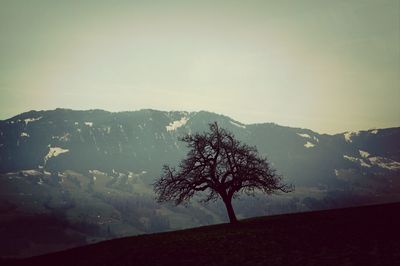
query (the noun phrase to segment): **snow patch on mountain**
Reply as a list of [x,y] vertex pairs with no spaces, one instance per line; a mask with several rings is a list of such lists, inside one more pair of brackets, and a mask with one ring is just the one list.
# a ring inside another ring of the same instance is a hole
[[28,134],[29,133],[23,132],[19,135],[22,137],[30,137],[30,135]]
[[295,133],[301,137],[306,138],[310,138],[311,140],[311,136],[309,134],[303,133],[305,134],[299,133]]
[[355,163],[359,163],[361,165],[359,166],[370,168],[371,166],[362,159],[346,155],[343,155],[344,158],[350,161]]
[[42,117],[41,115],[40,117],[34,118],[30,118],[24,119],[25,124],[29,124],[28,123],[37,121],[43,118]]
[[351,143],[352,141],[351,137],[352,138],[353,136],[357,136],[361,133],[358,131],[348,131],[350,132],[346,132],[342,135],[344,135],[345,141]]
[[42,178],[39,178],[39,181],[36,183],[39,185],[43,185],[44,182],[43,182]]
[[68,142],[70,139],[70,135],[69,133],[65,133],[61,136],[52,136],[52,139],[56,139],[63,142]]
[[50,149],[48,153],[44,158],[44,162],[46,163],[49,159],[53,157],[57,157],[59,155],[63,153],[69,152],[69,150],[68,149],[64,149],[59,147],[50,147]]
[[352,157],[347,155],[343,155],[343,159],[344,158],[348,160],[353,162],[357,162],[358,160],[358,158]]
[[335,176],[339,176],[339,170],[335,169],[334,168]]
[[30,170],[22,170],[21,173],[23,176],[38,176],[42,175],[42,173],[36,170],[32,169]]
[[181,127],[187,123],[188,122],[188,118],[186,116],[184,117],[183,117],[179,120],[174,121],[170,123],[170,124],[166,126],[166,130],[169,131],[174,131],[180,127]]
[[245,129],[247,127],[245,125],[241,124],[238,123],[231,120],[229,121],[230,123],[231,124],[235,126],[238,127]]
[[372,166],[370,165],[363,160],[361,158],[359,161],[361,166],[364,167],[370,168]]
[[400,162],[395,161],[388,158],[381,157],[377,156],[373,157],[368,158],[372,165],[378,166],[378,167],[390,170],[400,170]]
[[359,150],[359,153],[362,158],[357,158],[346,155],[342,156],[346,159],[353,162],[358,163],[362,166],[370,168],[370,167],[374,166],[389,170],[394,170],[392,171],[400,170],[400,162],[398,162],[388,158],[378,156],[374,156],[372,157],[369,153],[365,151]]
[[369,153],[365,151],[359,150],[360,156],[364,158],[367,158],[371,155]]
[[312,143],[308,141],[306,142],[308,143],[304,144],[304,147],[309,148],[315,147],[316,146]]
[[99,170],[95,170],[97,169],[93,170],[89,170],[89,173],[95,175],[106,175],[104,176],[108,175],[106,173]]

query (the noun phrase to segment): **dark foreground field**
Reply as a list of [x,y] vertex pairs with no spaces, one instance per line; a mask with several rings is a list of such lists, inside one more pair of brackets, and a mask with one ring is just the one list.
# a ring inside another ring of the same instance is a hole
[[347,265],[400,265],[400,203],[390,204],[295,214],[266,217],[244,220],[237,225],[223,224],[179,231],[118,239],[56,253],[31,258],[23,260],[7,261],[0,261],[4,265]]

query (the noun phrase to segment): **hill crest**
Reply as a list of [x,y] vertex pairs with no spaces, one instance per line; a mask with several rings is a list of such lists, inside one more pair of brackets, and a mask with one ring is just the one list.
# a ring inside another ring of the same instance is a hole
[[69,265],[92,265],[96,264],[109,265],[250,265],[258,264],[279,265],[338,265],[346,263],[348,265],[393,265],[400,261],[400,246],[396,245],[400,231],[397,226],[400,221],[400,217],[396,215],[400,210],[400,203],[388,204],[283,215],[267,217],[261,217],[245,220],[236,225],[222,224],[179,231],[132,237],[108,241],[51,254],[20,260],[5,261],[12,265],[42,265],[46,264]]

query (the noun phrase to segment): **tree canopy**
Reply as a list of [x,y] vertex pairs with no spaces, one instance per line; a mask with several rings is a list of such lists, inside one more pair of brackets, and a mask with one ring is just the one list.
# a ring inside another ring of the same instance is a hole
[[270,194],[277,191],[290,192],[292,187],[282,182],[282,178],[270,165],[266,158],[259,156],[256,147],[252,147],[238,141],[232,133],[220,127],[215,122],[209,125],[209,131],[203,133],[187,134],[179,140],[187,143],[189,150],[185,159],[181,160],[178,171],[175,167],[164,165],[162,174],[160,178],[154,185],[154,189],[157,195],[158,202],[170,201],[174,201],[177,205],[189,200],[198,192],[202,192],[206,195],[204,201],[216,200],[220,197],[223,201],[226,207],[231,224],[237,221],[235,213],[232,206],[232,198],[237,196],[242,192],[251,195],[257,190]]

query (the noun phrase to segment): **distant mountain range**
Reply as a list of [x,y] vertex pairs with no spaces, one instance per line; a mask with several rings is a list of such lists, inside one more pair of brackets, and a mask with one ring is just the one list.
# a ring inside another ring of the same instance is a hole
[[[101,110],[80,111],[58,109],[50,111],[30,111],[0,122],[0,223],[11,230],[0,229],[0,233],[5,236],[0,244],[3,255],[29,255],[67,247],[113,237],[174,229],[221,222],[226,219],[223,207],[216,203],[204,207],[195,202],[186,208],[155,204],[151,185],[159,175],[163,164],[177,164],[185,155],[188,149],[177,139],[185,134],[207,130],[209,123],[216,121],[222,127],[234,133],[237,138],[246,143],[257,147],[261,155],[265,156],[285,179],[296,186],[296,192],[285,196],[247,198],[234,203],[240,217],[354,205],[370,202],[393,201],[399,199],[400,185],[400,128],[377,129],[331,135],[317,133],[307,129],[284,127],[272,123],[254,124],[244,124],[226,116],[204,111],[196,112],[167,112],[152,110],[113,113]],[[25,220],[42,233],[34,233],[29,240],[26,236],[17,236]],[[46,238],[51,232],[61,236],[56,245]],[[8,244],[11,238],[16,244],[12,247]],[[43,224],[52,225],[51,231]]]
[[251,145],[255,145],[262,155],[266,155],[279,171],[295,184],[314,185],[318,183],[327,185],[344,175],[343,171],[351,169],[362,175],[374,175],[391,174],[400,170],[400,128],[378,129],[332,135],[320,134],[307,129],[284,127],[271,123],[246,125],[225,116],[207,112],[166,112],[151,110],[113,113],[100,110],[84,111],[77,111],[62,109],[51,111],[31,111],[0,122],[0,172],[4,173],[9,172],[34,169],[53,173],[68,170],[73,170],[84,173],[90,170],[97,170],[111,174],[116,171],[124,173],[131,172],[136,173],[146,171],[149,181],[159,175],[161,164],[178,162],[185,155],[186,147],[177,138],[187,133],[207,130],[208,123],[216,121],[223,127],[231,131],[241,140]]

